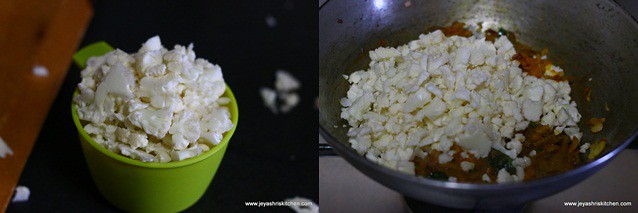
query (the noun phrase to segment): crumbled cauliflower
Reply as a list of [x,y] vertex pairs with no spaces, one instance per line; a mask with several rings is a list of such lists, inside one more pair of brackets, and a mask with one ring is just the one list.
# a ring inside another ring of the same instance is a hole
[[155,36],[144,43],[137,53],[128,54],[118,49],[99,57],[93,57],[88,60],[87,66],[81,73],[82,81],[77,85],[81,93],[73,99],[80,119],[85,122],[84,130],[99,144],[116,153],[145,162],[160,162],[179,161],[196,156],[221,142],[224,133],[233,128],[229,110],[225,105],[231,100],[222,96],[226,88],[220,67],[196,56],[192,44],[187,47],[176,45],[172,51],[163,47],[159,37]]
[[[341,99],[342,110],[341,117],[347,121],[350,127],[348,131],[349,143],[357,152],[382,165],[396,169],[412,163],[415,154],[423,156],[419,147],[429,146],[433,149],[445,152],[454,144],[463,148],[462,155],[483,158],[493,149],[503,152],[517,162],[517,174],[509,174],[506,170],[499,171],[496,182],[522,181],[529,158],[523,158],[521,153],[524,135],[515,133],[527,128],[531,121],[554,127],[554,134],[565,133],[580,140],[582,133],[576,124],[582,119],[569,95],[571,89],[568,82],[539,78],[527,74],[519,68],[519,62],[511,59],[516,53],[512,43],[504,35],[492,43],[483,38],[475,37],[444,36],[439,30],[420,35],[418,39],[398,47],[381,47],[369,52],[370,62],[369,69],[354,72],[344,77],[351,85],[345,97]],[[451,162],[452,156],[443,153],[438,159],[439,163]],[[461,166],[468,172],[474,166],[465,161]],[[563,72],[559,67],[552,66],[552,72]],[[490,182],[489,176],[484,176],[483,181]],[[403,171],[411,174],[415,171]]]

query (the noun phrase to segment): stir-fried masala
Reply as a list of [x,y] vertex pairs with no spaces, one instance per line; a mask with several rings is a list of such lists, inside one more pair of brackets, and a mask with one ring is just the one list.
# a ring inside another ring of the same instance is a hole
[[[536,155],[530,156],[531,165],[525,168],[525,181],[556,175],[573,169],[580,161],[578,148],[579,142],[576,138],[570,138],[564,132],[556,136],[550,126],[532,123],[524,130],[517,133],[522,133],[526,139],[523,144],[523,149],[520,153],[528,153],[535,151]],[[465,158],[461,155],[463,150],[456,144],[449,149],[456,151],[453,156],[453,160],[447,163],[440,164],[438,159],[442,152],[426,147],[420,148],[429,154],[422,158],[414,157],[415,171],[417,175],[435,179],[446,180],[450,177],[456,177],[458,182],[483,182],[482,177],[486,173],[492,180],[496,180],[498,171],[504,168],[510,173],[515,173],[516,169],[512,164],[512,159],[499,151],[492,149],[488,156],[484,158],[477,158],[468,152]],[[502,29],[498,31],[489,29],[485,31],[486,40],[493,41],[500,36],[506,36],[513,43],[517,54],[511,58],[518,61],[521,69],[529,74],[539,78],[552,79],[558,81],[566,80],[563,74],[552,76],[545,75],[546,67],[553,64],[546,56],[548,52],[547,47],[539,52],[534,50],[530,47],[517,42],[515,35]],[[458,36],[469,37],[473,35],[472,31],[465,29],[465,23],[455,22],[451,26],[430,28],[430,30],[440,30],[447,36]],[[465,172],[460,165],[464,160],[474,164],[474,169]],[[596,144],[597,148],[604,147],[604,140],[602,145]]]

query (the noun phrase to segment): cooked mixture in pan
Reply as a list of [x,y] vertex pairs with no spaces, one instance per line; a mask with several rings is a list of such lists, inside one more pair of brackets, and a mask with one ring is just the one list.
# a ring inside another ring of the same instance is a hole
[[482,32],[468,28],[462,23],[456,22],[450,26],[433,28],[431,33],[419,35],[419,39],[398,47],[381,47],[369,52],[371,60],[368,70],[357,71],[344,77],[351,83],[346,97],[341,99],[342,111],[341,117],[347,121],[350,127],[348,133],[350,145],[371,161],[403,172],[431,178],[462,182],[508,182],[530,180],[554,175],[573,169],[580,161],[579,153],[586,153],[590,144],[579,145],[582,133],[578,126],[581,116],[570,96],[571,88],[563,70],[547,58],[547,49],[539,52],[517,42],[513,34],[501,29],[497,31],[489,29]]

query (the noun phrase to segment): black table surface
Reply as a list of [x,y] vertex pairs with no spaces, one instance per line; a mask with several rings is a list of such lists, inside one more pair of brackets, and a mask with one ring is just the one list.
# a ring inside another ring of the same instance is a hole
[[[240,114],[239,124],[217,173],[206,193],[188,212],[201,212],[292,211],[285,207],[268,208],[246,207],[244,201],[278,201],[297,196],[305,197],[318,202],[317,111],[314,104],[318,91],[317,79],[318,67],[318,13],[315,1],[258,0],[246,1],[96,1],[94,5],[94,17],[81,44],[83,46],[99,41],[104,41],[127,52],[136,52],[147,39],[158,34],[166,48],[172,49],[175,44],[187,45],[192,42],[197,56],[221,66],[226,82],[233,90],[238,102]],[[29,201],[21,203],[10,203],[7,212],[113,212],[119,210],[102,197],[93,183],[82,152],[76,130],[73,124],[70,111],[71,95],[80,79],[80,69],[72,65],[44,124],[18,183],[30,188],[31,194]],[[277,69],[287,70],[303,83],[298,92],[302,101],[288,114],[273,115],[263,104],[259,92],[261,86],[274,87],[274,74]],[[277,19],[276,27],[269,27],[265,20],[270,14]]]

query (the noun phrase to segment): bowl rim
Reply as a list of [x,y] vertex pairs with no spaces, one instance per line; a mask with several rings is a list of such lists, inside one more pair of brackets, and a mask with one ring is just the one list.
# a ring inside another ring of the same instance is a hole
[[[92,137],[90,137],[81,124],[77,112],[76,104],[72,101],[71,108],[73,121],[78,131],[80,137],[85,139],[86,142],[101,153],[115,160],[125,164],[146,168],[161,169],[176,168],[191,165],[206,159],[212,156],[218,152],[229,143],[230,138],[232,137],[237,127],[239,114],[237,101],[229,86],[226,83],[226,88],[222,97],[226,97],[230,99],[229,105],[226,105],[229,109],[233,126],[228,132],[223,133],[224,136],[221,142],[202,154],[191,158],[180,161],[173,161],[165,163],[155,162],[144,162],[121,155],[111,151],[94,141]],[[79,90],[76,87],[72,100],[79,94]]]

